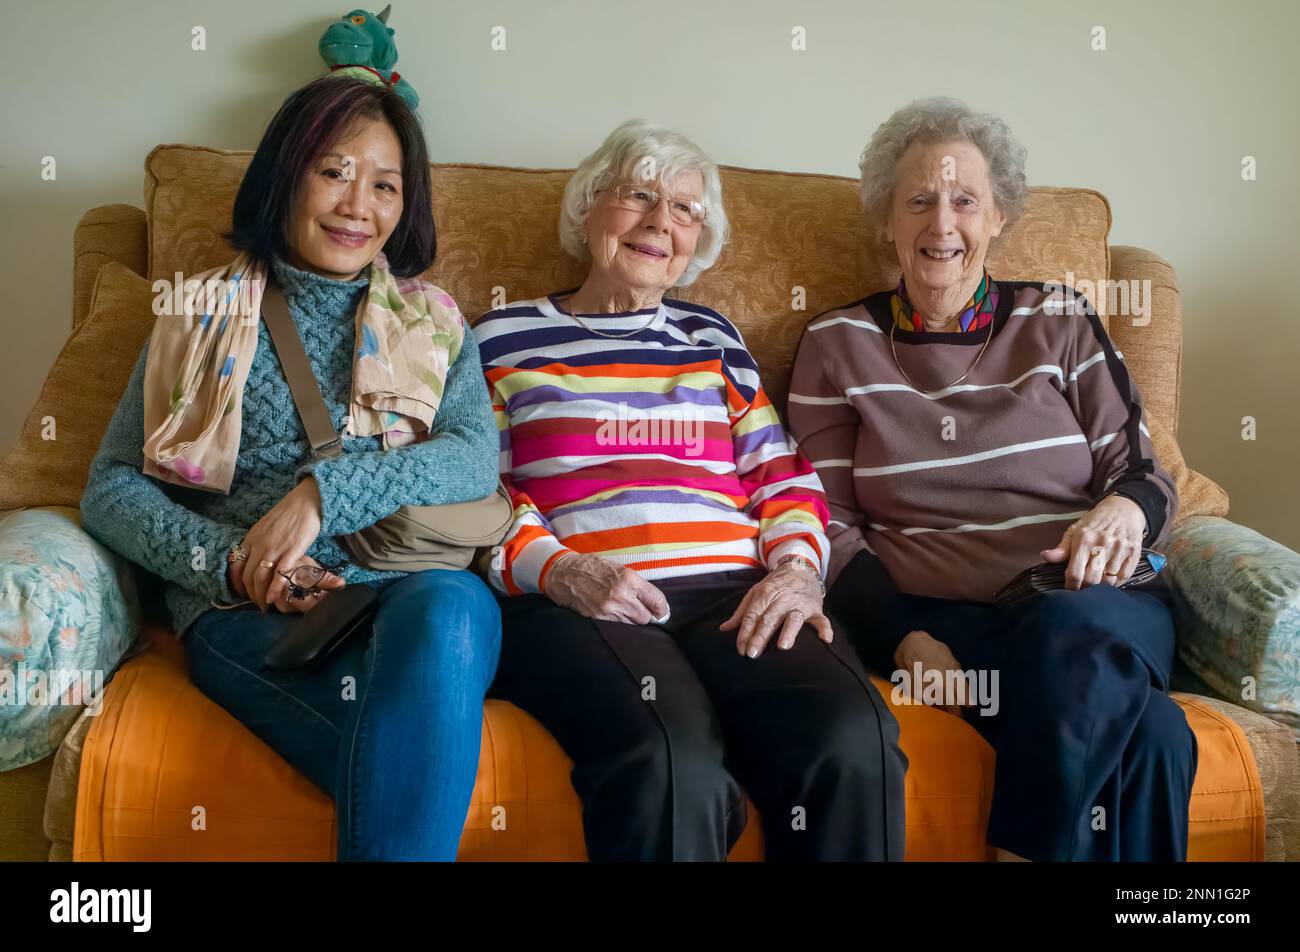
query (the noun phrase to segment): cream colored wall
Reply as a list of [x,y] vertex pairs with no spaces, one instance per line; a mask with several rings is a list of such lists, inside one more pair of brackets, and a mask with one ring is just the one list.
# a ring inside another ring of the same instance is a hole
[[[1293,0],[973,3],[968,0],[929,0],[924,4],[846,2],[530,2],[420,3],[399,0],[393,13],[403,72],[421,92],[433,158],[540,166],[571,166],[624,117],[642,116],[681,128],[725,164],[855,175],[857,156],[874,127],[896,107],[919,95],[949,94],[1004,116],[1029,148],[1032,183],[1092,187],[1108,195],[1114,210],[1113,243],[1147,246],[1173,262],[1184,290],[1186,329],[1181,440],[1189,462],[1229,489],[1234,517],[1300,549],[1300,506],[1294,502],[1298,470],[1300,333],[1293,303],[1300,222],[1295,36],[1300,32],[1300,7]],[[0,449],[9,446],[70,326],[71,238],[77,219],[89,207],[114,202],[141,203],[142,159],[160,141],[251,149],[282,95],[321,72],[314,44],[328,21],[346,10],[318,0],[10,3],[0,35],[0,200],[4,221],[0,276]],[[1244,155],[1256,156],[1259,179],[1243,183],[1239,169]],[[206,28],[206,51],[190,49],[194,26]],[[57,159],[55,182],[40,178],[45,155]],[[1258,440],[1240,438],[1245,416],[1256,419]],[[1106,29],[1106,51],[1090,49],[1095,26]],[[791,50],[794,27],[806,30],[807,50]],[[493,27],[505,27],[505,51],[491,49]]]

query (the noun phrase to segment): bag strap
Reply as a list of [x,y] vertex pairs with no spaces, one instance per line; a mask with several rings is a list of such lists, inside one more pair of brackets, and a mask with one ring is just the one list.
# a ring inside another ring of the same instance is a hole
[[296,327],[293,322],[281,288],[268,277],[262,300],[261,310],[310,445],[313,458],[336,458],[342,454],[342,439],[334,427],[328,410]]

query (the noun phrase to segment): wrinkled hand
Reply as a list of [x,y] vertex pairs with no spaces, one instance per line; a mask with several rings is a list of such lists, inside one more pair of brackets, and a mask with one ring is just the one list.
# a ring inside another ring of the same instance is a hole
[[820,584],[812,572],[788,563],[769,574],[750,589],[729,619],[722,623],[720,630],[727,631],[738,627],[737,652],[755,659],[762,653],[773,634],[779,631],[777,647],[783,651],[792,647],[804,623],[813,625],[821,639],[828,644],[834,639],[830,621],[822,612],[823,597]]
[[1145,514],[1136,503],[1124,496],[1112,495],[1103,499],[1091,510],[1066,530],[1055,548],[1041,551],[1046,562],[1068,561],[1065,577],[1067,589],[1074,590],[1101,583],[1117,586],[1127,581],[1136,568],[1141,556],[1142,541],[1146,530]]
[[[961,670],[960,664],[946,644],[923,630],[913,630],[906,635],[897,648],[894,657],[895,665],[909,674],[914,703],[923,703],[923,686],[926,681],[926,672],[933,670],[941,673]],[[962,716],[962,705],[952,704],[942,704],[937,707],[958,717]],[[917,662],[921,667],[921,678],[914,677]],[[947,684],[948,680],[944,678],[941,683]]]
[[[252,601],[263,612],[282,600],[288,582],[278,572],[287,572],[305,561],[307,551],[319,535],[322,523],[321,498],[314,478],[307,477],[288,493],[251,528],[243,541],[248,560],[236,564],[241,571],[239,590],[232,580],[231,588]],[[261,566],[262,561],[273,562],[274,568]]]
[[644,625],[667,614],[669,609],[667,600],[661,591],[634,570],[597,555],[580,553],[563,555],[546,574],[545,594],[558,604],[571,609],[588,618]]

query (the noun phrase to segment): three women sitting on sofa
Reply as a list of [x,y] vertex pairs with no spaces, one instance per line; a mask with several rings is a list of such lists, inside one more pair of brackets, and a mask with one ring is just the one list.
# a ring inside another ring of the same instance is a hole
[[[683,136],[642,122],[626,122],[578,167],[564,194],[560,242],[590,267],[581,286],[494,310],[469,332],[449,296],[418,279],[435,254],[427,156],[418,121],[394,94],[360,82],[324,78],[290,97],[270,125],[239,189],[231,239],[242,255],[212,275],[254,288],[244,315],[160,317],[94,462],[82,508],[88,530],[171,583],[166,596],[196,684],[337,801],[340,859],[454,858],[475,778],[486,690],[536,715],[570,755],[592,859],[723,859],[745,825],[743,786],[762,814],[768,858],[902,859],[905,766],[896,723],[845,635],[872,664],[1003,667],[1001,714],[972,721],[1000,751],[990,843],[1023,858],[1183,858],[1195,741],[1165,691],[1172,632],[1160,597],[1114,589],[1172,518],[1174,491],[1143,434],[1139,396],[1094,317],[1046,315],[1041,287],[989,279],[982,268],[988,244],[1024,205],[1023,156],[1000,123],[945,102],[914,103],[881,127],[864,157],[864,196],[894,242],[904,270],[899,288],[814,320],[797,360],[788,437],[737,329],[716,311],[664,297],[715,263],[728,231],[717,166]],[[492,492],[499,471],[515,504],[514,522],[489,575],[500,604],[471,572],[376,573],[349,563],[337,540],[403,507],[480,499]],[[296,615],[330,604],[329,592],[355,582],[380,589],[374,624],[313,670],[288,676],[265,669],[261,658]],[[281,287],[343,444],[337,458],[313,458],[264,323],[255,318],[262,279]],[[1075,590],[1037,596],[1008,616],[986,604],[1009,575],[1043,558],[1068,559]],[[971,442],[959,456],[922,438],[951,413]],[[822,603],[825,576],[841,630],[837,639]]]

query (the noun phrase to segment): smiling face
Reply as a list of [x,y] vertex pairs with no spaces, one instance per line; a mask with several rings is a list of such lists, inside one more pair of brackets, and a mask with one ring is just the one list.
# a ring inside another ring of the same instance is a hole
[[967,141],[924,145],[914,142],[899,159],[895,187],[887,220],[886,237],[894,243],[910,297],[915,293],[922,297],[959,297],[958,308],[967,300],[979,283],[990,240],[1002,232],[1006,217],[995,207],[986,160],[979,148]]
[[702,228],[701,223],[681,224],[671,218],[668,197],[675,202],[702,201],[703,181],[698,171],[681,172],[669,182],[660,181],[640,183],[664,196],[651,211],[643,213],[620,206],[612,189],[623,180],[610,182],[607,190],[598,193],[585,225],[585,232],[592,257],[592,267],[611,290],[640,294],[662,292],[675,285],[693,258]]
[[401,145],[388,123],[364,118],[351,127],[328,152],[316,158],[299,188],[287,233],[286,260],[295,267],[337,280],[351,280],[360,274],[382,249],[399,222],[403,207]]

